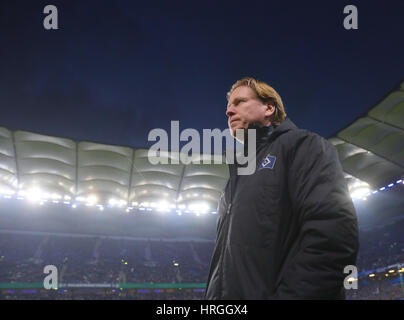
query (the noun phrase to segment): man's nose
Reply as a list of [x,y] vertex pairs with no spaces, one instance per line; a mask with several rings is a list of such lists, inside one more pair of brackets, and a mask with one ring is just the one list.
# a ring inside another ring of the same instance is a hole
[[235,114],[234,108],[232,105],[228,107],[226,111],[226,116],[230,117]]

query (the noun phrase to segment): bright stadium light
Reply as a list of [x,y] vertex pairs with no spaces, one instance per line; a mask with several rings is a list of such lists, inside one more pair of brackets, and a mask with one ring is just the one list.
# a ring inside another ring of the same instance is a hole
[[53,193],[52,195],[52,199],[55,200],[59,200],[63,197],[62,196],[56,193]]
[[42,193],[40,189],[38,188],[31,188],[33,189],[29,189],[26,193],[26,196],[29,201],[34,202],[39,202],[41,199]]
[[368,186],[359,186],[361,187],[357,187],[352,190],[351,191],[351,197],[354,199],[361,199],[365,196],[370,192],[370,190]]
[[188,208],[189,210],[195,213],[204,213],[202,214],[208,213],[209,209],[209,207],[207,203],[203,202],[198,202],[190,204],[189,203]]
[[97,198],[95,195],[90,195],[88,198],[87,196],[86,203],[87,201],[86,205],[90,206],[95,205],[98,199]]
[[169,204],[168,202],[163,200],[164,201],[159,201],[157,204],[157,211],[165,212],[169,211]]
[[118,202],[118,201],[112,198],[110,200],[109,198],[108,204],[111,206],[113,206],[117,204]]

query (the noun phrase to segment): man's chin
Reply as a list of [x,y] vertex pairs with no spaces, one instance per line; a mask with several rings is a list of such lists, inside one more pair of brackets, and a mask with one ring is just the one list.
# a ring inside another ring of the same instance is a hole
[[242,143],[244,142],[245,129],[243,128],[232,128],[231,131],[231,135],[237,140]]

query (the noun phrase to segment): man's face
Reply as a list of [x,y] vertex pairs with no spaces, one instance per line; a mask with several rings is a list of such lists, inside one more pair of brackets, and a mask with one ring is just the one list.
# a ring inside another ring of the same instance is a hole
[[250,123],[255,123],[267,126],[270,125],[269,117],[275,110],[274,106],[263,104],[258,98],[253,90],[246,86],[242,86],[235,89],[230,96],[228,103],[226,114],[228,117],[228,125],[233,137],[237,129],[247,129]]

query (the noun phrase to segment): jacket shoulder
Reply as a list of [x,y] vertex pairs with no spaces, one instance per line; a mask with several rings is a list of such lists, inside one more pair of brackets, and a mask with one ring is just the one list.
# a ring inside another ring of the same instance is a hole
[[330,151],[336,158],[337,152],[334,146],[330,141],[316,133],[305,129],[295,129],[287,132],[280,137],[282,148],[288,156],[294,157],[295,153],[302,154],[306,154],[310,157],[315,157],[315,155],[328,154]]

